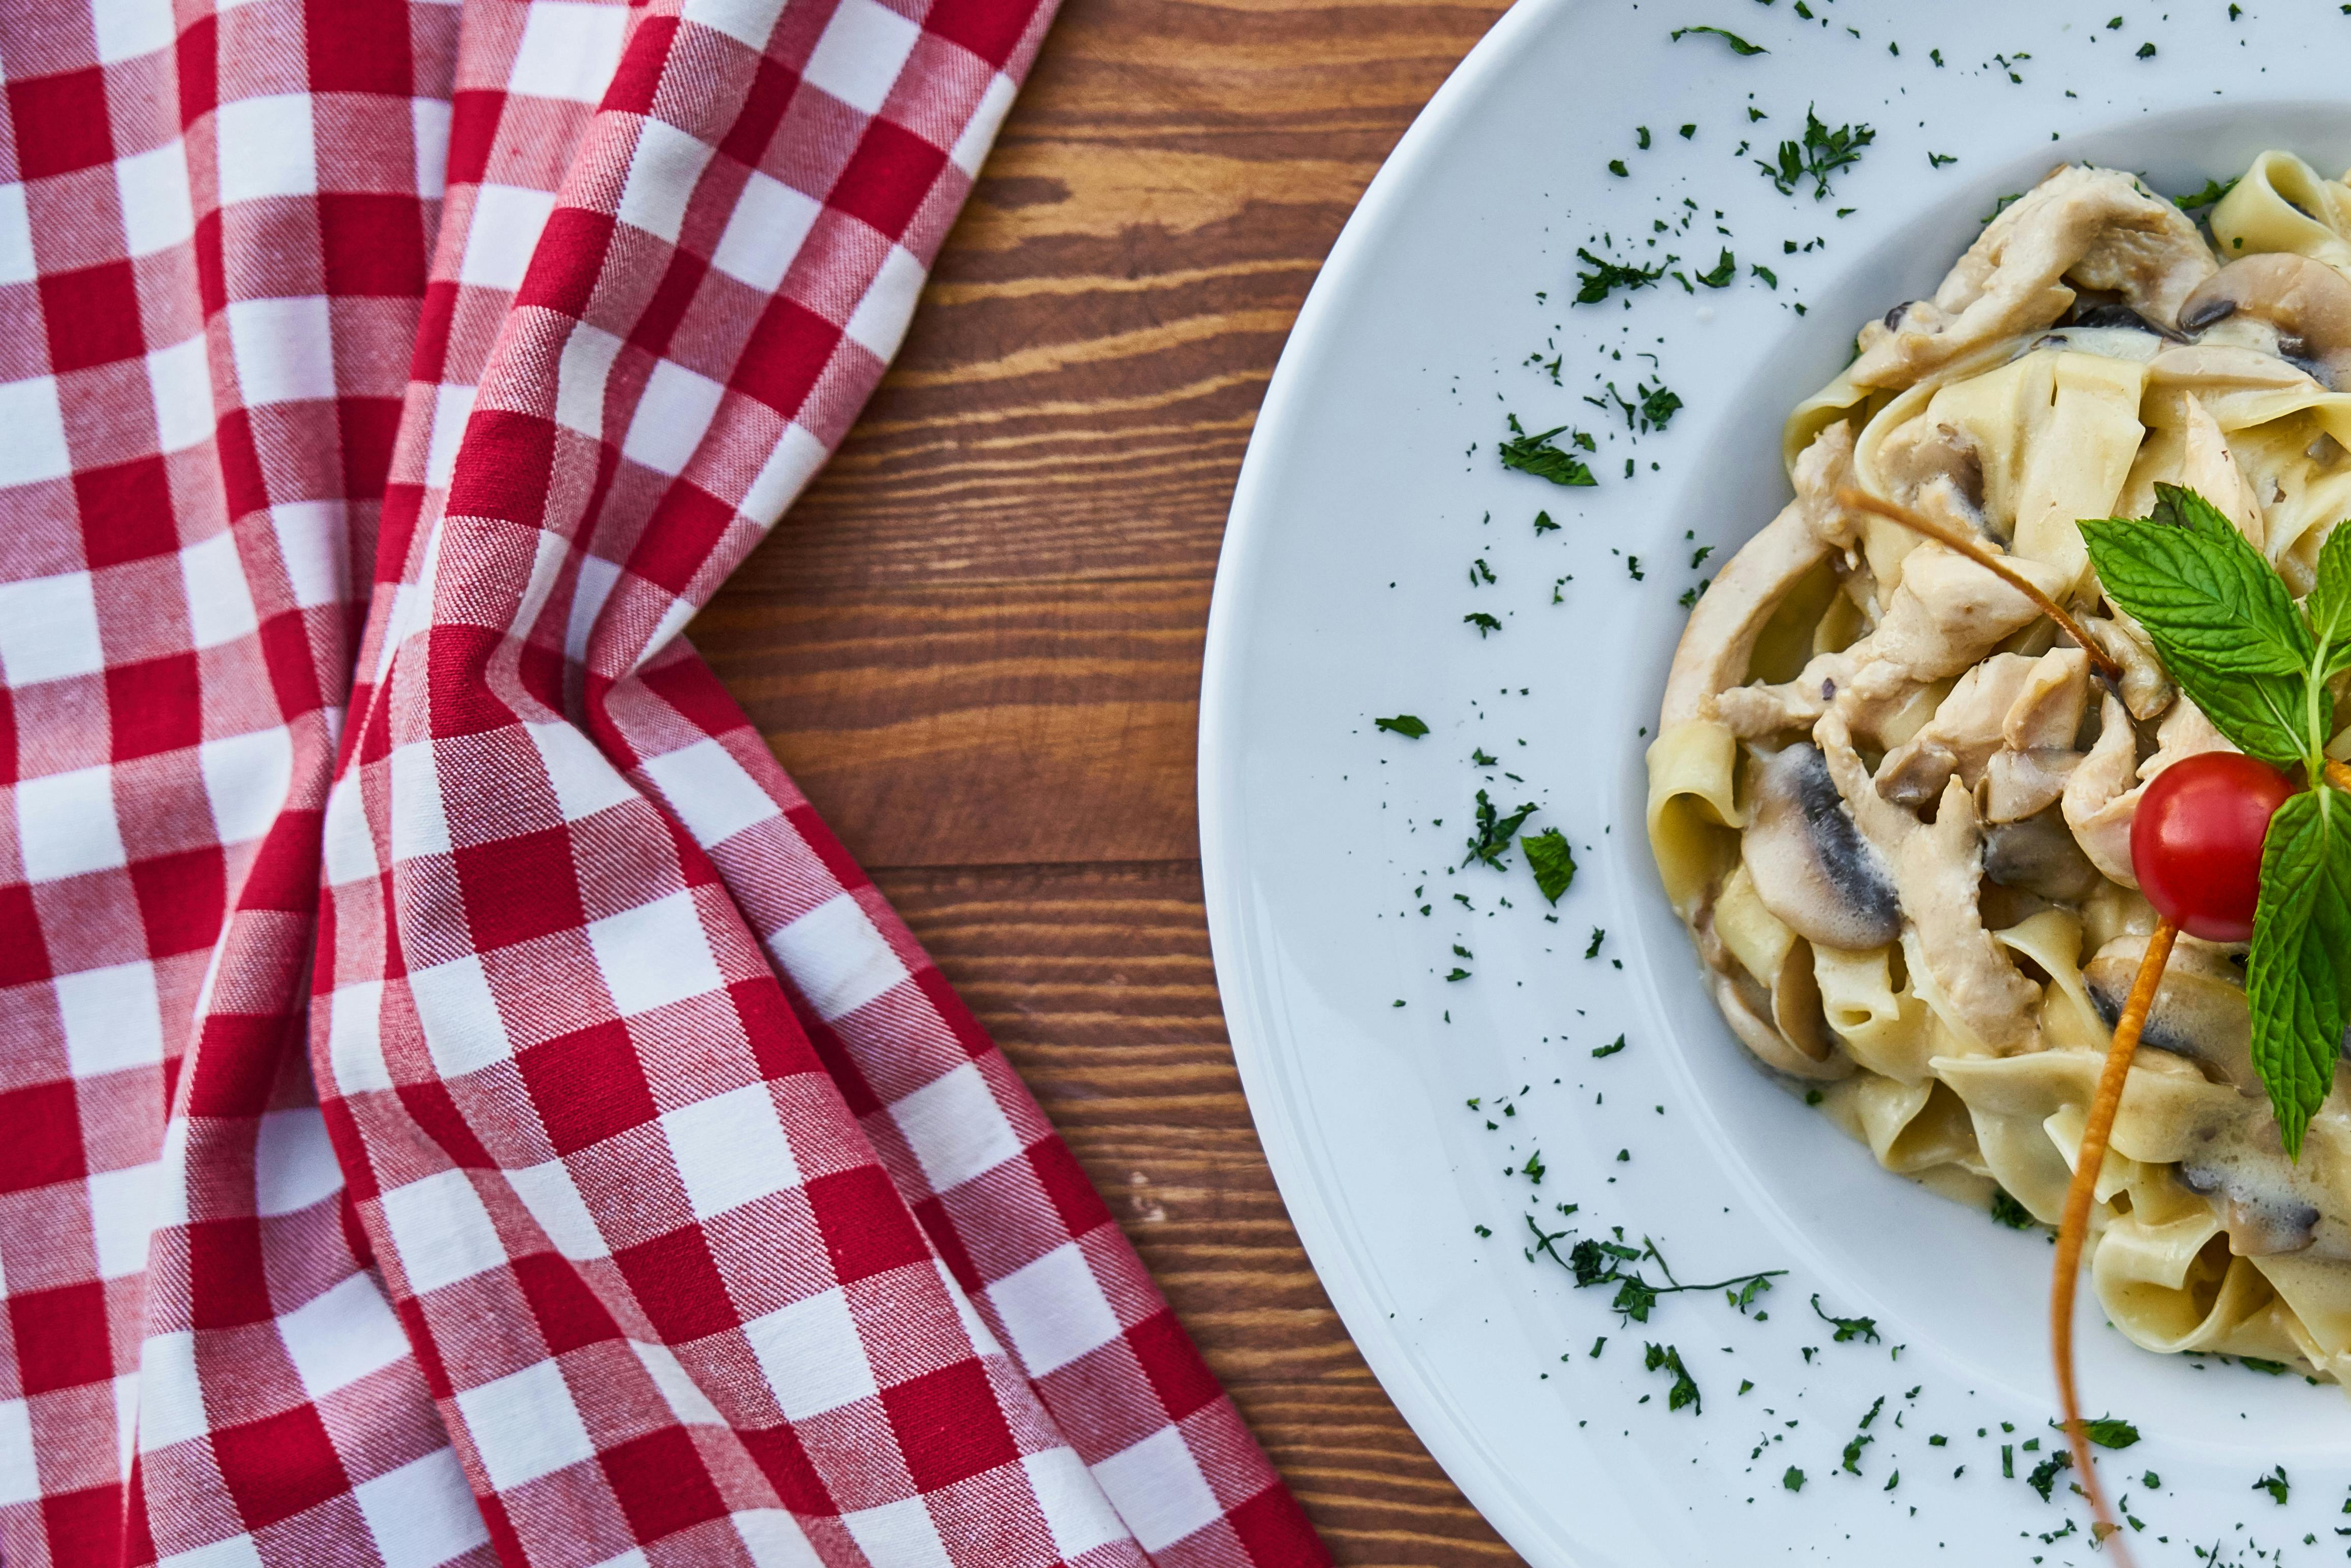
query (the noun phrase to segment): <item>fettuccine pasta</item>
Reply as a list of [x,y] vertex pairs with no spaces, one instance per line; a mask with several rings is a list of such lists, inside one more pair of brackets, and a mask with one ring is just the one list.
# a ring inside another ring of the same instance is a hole
[[[1936,291],[1864,327],[1852,364],[1790,416],[1784,445],[1795,498],[1730,560],[1697,603],[1677,654],[1649,757],[1648,832],[1668,895],[1694,937],[1708,987],[1740,1041],[1896,1172],[1980,1206],[2001,1191],[2042,1224],[2057,1223],[2110,1031],[2157,920],[2130,873],[2129,829],[2145,784],[2173,761],[2231,746],[2169,680],[2137,625],[2104,598],[2076,521],[2148,513],[2158,483],[2187,486],[2217,504],[2300,595],[2311,587],[2319,545],[2351,509],[2351,185],[2271,151],[2198,223],[2126,172],[2064,166],[1994,217]],[[2107,1318],[2147,1350],[2222,1352],[2292,1363],[2341,1382],[2351,1370],[2351,1108],[2337,1085],[2289,1162],[2251,1057],[2242,949],[2182,937],[2155,1004],[2097,1179],[2090,1275]],[[2095,679],[2090,656],[2011,586],[1962,554],[1836,498],[1848,488],[1885,499],[1979,539],[2078,619],[2120,680]]]

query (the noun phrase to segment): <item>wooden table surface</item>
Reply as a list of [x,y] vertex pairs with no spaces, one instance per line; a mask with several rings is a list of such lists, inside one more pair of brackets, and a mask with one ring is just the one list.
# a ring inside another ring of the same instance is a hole
[[925,293],[907,343],[861,423],[786,522],[694,624],[691,633],[793,774],[1000,1040],[1086,1167],[1342,1563],[1505,1564],[1517,1561],[1428,1458],[1358,1356],[1306,1262],[1270,1176],[1234,1072],[1212,973],[1199,880],[1194,776],[1198,674],[1211,580],[1231,489],[1259,400],[1295,312],[1353,204],[1415,113],[1502,7],[1481,0],[1068,0]]

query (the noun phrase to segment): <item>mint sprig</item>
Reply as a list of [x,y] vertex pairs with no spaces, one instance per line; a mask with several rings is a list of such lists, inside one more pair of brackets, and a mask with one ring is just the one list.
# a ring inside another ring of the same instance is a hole
[[2082,530],[2106,595],[2141,622],[2171,675],[2228,738],[2244,751],[2283,769],[2306,760],[2325,741],[2308,747],[2305,679],[2314,667],[2314,638],[2282,581],[2264,558],[2214,506],[2191,491],[2160,484],[2151,518],[2084,521]]
[[2270,1095],[2287,1153],[2297,1158],[2304,1130],[2331,1088],[2351,1004],[2351,797],[2323,785],[2285,800],[2272,820],[2264,843],[2261,896],[2246,977],[2253,1020],[2252,1057]]
[[2107,598],[2140,622],[2170,675],[2221,734],[2245,752],[2283,770],[2304,768],[2308,787],[2277,810],[2264,841],[2260,894],[2247,964],[2253,1063],[2268,1092],[2284,1147],[2296,1159],[2308,1123],[2327,1096],[2351,1015],[2351,799],[2324,779],[2335,704],[2327,683],[2351,667],[2351,526],[2338,527],[2321,551],[2316,583],[2300,606],[2266,559],[2207,498],[2181,487],[2159,485],[2151,518],[2086,520],[2080,525]]

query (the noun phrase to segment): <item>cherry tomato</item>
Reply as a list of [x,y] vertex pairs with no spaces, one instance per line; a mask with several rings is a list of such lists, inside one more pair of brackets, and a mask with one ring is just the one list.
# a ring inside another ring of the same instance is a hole
[[2155,909],[2191,936],[2216,942],[2242,942],[2251,936],[2256,907],[2263,839],[2272,815],[2295,790],[2291,781],[2273,767],[2241,753],[2219,752],[2192,756],[2167,768],[2147,783],[2136,811],[2130,839],[2133,871]]

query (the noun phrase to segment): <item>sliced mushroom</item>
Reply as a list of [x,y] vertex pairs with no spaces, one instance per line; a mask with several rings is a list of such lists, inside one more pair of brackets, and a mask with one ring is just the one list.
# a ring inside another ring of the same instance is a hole
[[2276,329],[2278,355],[2305,367],[2335,391],[2351,385],[2351,280],[2324,263],[2296,254],[2282,252],[2247,256],[2228,264],[2197,287],[2181,308],[2181,324],[2200,330],[2226,319],[2257,319]]
[[2021,820],[1993,823],[1985,831],[1984,873],[1987,881],[2059,903],[2076,901],[2093,892],[2101,879],[2056,811],[2045,810]]
[[1982,869],[1980,828],[1970,794],[1956,779],[1947,784],[1931,825],[1884,800],[1853,746],[1851,733],[1834,709],[1816,725],[1815,735],[1832,778],[1863,837],[1889,864],[1900,907],[1910,918],[1925,966],[1953,1015],[1980,1040],[1999,1051],[2024,1049],[2037,1034],[2034,1012],[2042,994],[1994,943],[1983,922],[1978,897]]
[[[2212,1081],[2228,1082],[2248,1098],[2262,1099],[2266,1093],[2251,1057],[2251,1010],[2241,979],[2227,948],[2182,935],[2159,986],[2142,1036],[2144,1045],[2195,1061]],[[2109,941],[2084,968],[2084,980],[2095,1005],[2110,1028],[2117,1021],[2145,954],[2148,937],[2134,935]]]
[[2231,1251],[2240,1257],[2271,1257],[2308,1250],[2316,1240],[2322,1210],[2297,1192],[2292,1171],[2281,1155],[2264,1160],[2252,1151],[2221,1147],[2216,1140],[2210,1161],[2191,1157],[2179,1163],[2178,1174],[2183,1185],[2211,1201],[2227,1231]]
[[1864,840],[1843,802],[1819,747],[1800,742],[1772,753],[1757,752],[1752,775],[1753,816],[1741,840],[1741,858],[1765,907],[1800,936],[1828,947],[1858,951],[1884,946],[1899,936],[1901,913],[1892,880],[1880,855]]
[[2183,344],[2189,340],[2183,331],[2151,320],[2121,300],[2089,302],[2077,298],[2074,307],[2061,319],[2060,328],[2099,330],[2119,329],[2153,336],[2176,344]]

